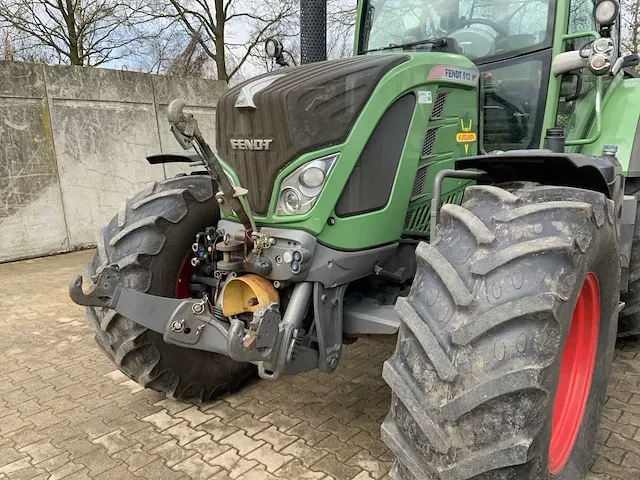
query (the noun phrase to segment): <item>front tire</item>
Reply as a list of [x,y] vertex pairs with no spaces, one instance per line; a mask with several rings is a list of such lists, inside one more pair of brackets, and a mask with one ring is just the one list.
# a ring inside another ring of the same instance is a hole
[[[492,186],[467,187],[463,206],[444,205],[438,236],[432,245],[422,243],[417,250],[419,268],[408,299],[401,299],[396,308],[403,322],[394,355],[384,365],[383,376],[393,391],[391,409],[382,427],[382,437],[397,457],[391,472],[392,478],[430,480],[584,479],[590,467],[598,421],[604,400],[616,339],[619,275],[618,243],[614,223],[613,204],[600,193],[569,188],[519,184],[504,189]],[[566,363],[575,346],[572,325],[583,324],[598,329],[592,343],[591,376],[582,396],[564,395]],[[563,434],[560,421],[554,421],[554,406],[559,412],[571,398],[580,400],[568,409],[582,408],[574,430]],[[596,283],[589,301],[597,303],[599,317],[575,314],[584,300],[582,286]]]
[[[117,264],[121,273],[121,283],[128,288],[159,296],[175,297],[179,272],[197,234],[209,226],[215,226],[220,218],[212,178],[204,175],[188,175],[174,178],[156,183],[126,202],[126,206],[99,235],[97,254],[87,268],[92,277],[106,265]],[[174,398],[207,401],[218,393],[233,392],[247,379],[255,376],[256,370],[253,365],[234,361],[228,357],[198,350],[183,348],[165,343],[161,334],[143,327],[113,310],[89,307],[86,312],[95,330],[95,338],[98,345],[123,373],[143,386],[156,390]]]

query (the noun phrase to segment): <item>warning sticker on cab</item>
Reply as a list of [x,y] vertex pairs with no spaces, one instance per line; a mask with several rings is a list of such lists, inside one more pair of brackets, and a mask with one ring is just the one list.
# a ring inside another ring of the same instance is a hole
[[472,143],[477,141],[477,136],[475,132],[464,133],[460,132],[462,133],[457,133],[456,138],[457,143]]
[[428,76],[428,80],[443,80],[473,86],[477,86],[479,75],[479,71],[477,70],[459,67],[444,65],[438,65],[431,70]]
[[456,135],[456,141],[459,146],[464,150],[465,155],[469,155],[469,147],[477,141],[477,134],[475,130],[473,120],[468,113],[462,118],[460,118],[460,129]]

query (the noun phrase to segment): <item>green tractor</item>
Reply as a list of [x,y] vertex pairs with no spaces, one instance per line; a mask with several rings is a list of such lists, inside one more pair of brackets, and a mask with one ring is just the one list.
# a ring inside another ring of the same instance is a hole
[[[639,64],[637,54],[621,56],[618,0],[359,0],[355,57],[282,68],[229,89],[220,99],[217,112],[217,152],[209,148],[195,119],[178,99],[168,107],[169,126],[187,152],[149,156],[150,163],[191,162],[194,173],[153,184],[130,200],[99,236],[97,255],[89,266],[92,288],[83,293],[81,276],[70,285],[71,299],[86,307],[100,347],[124,373],[142,385],[178,398],[206,401],[220,392],[234,391],[255,374],[269,380],[314,369],[330,374],[339,366],[344,343],[363,335],[398,334],[396,351],[384,365],[383,377],[393,391],[390,411],[382,426],[382,437],[397,458],[389,475],[396,479],[584,479],[588,471],[617,337],[640,335],[640,256],[637,200],[640,189],[640,81],[629,67]],[[327,21],[302,14],[307,39]],[[272,39],[266,47],[279,64],[285,64],[280,43]],[[307,57],[323,57],[309,46]]]

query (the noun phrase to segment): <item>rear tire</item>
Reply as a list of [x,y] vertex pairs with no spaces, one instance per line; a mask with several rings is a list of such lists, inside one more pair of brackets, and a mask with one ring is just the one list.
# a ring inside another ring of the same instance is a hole
[[[91,278],[106,265],[117,264],[121,272],[121,281],[126,287],[158,296],[174,297],[180,268],[194,241],[197,233],[209,226],[215,226],[219,219],[219,209],[215,199],[212,178],[202,175],[182,176],[156,183],[126,202],[126,206],[99,235],[97,253],[88,267]],[[207,401],[218,393],[235,391],[247,379],[255,376],[256,370],[252,364],[240,363],[225,356],[192,349],[187,349],[165,343],[161,334],[145,328],[112,310],[89,307],[86,312],[95,329],[95,338],[98,345],[123,373],[141,385],[158,391],[175,398]]]
[[[417,250],[418,270],[408,299],[400,299],[396,308],[402,320],[396,351],[384,365],[383,376],[393,391],[390,411],[382,427],[382,438],[397,457],[390,474],[394,479],[449,480],[583,479],[589,470],[615,346],[619,283],[618,245],[614,223],[613,204],[601,194],[577,189],[520,184],[505,189],[492,186],[467,187],[463,206],[444,205],[438,235],[432,245],[421,243]],[[561,360],[577,300],[589,271],[598,279],[600,304],[599,337],[594,341],[595,367],[581,404],[585,409],[572,452],[561,471],[550,475],[549,456],[553,409],[559,377]]]

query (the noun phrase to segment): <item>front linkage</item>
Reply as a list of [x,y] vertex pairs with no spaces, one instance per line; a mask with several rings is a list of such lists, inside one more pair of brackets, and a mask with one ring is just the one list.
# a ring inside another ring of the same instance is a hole
[[[300,321],[303,317],[312,292],[312,284],[307,281],[296,286],[288,306],[286,314],[282,320],[277,304],[259,308],[253,313],[253,320],[247,329],[242,321],[232,318],[229,324],[218,319],[206,295],[199,299],[173,299],[151,295],[128,289],[119,284],[120,276],[117,266],[112,265],[103,269],[87,293],[83,293],[83,281],[80,275],[75,277],[69,289],[71,300],[82,306],[109,308],[128,318],[134,318],[136,323],[162,334],[165,343],[226,355],[240,362],[250,362],[258,365],[260,374],[265,378],[276,379],[285,371],[291,373],[307,370],[317,362],[317,358],[309,358],[310,350],[305,350],[305,354],[300,355],[295,341]],[[294,357],[298,361],[288,365]]]
[[[120,273],[117,265],[108,265],[94,279],[94,285],[84,294],[82,276],[76,276],[70,286],[70,297],[76,303],[83,306],[109,308],[145,327],[162,334],[166,343],[225,355],[239,362],[250,362],[256,364],[263,378],[276,379],[283,373],[294,373],[318,367],[318,352],[300,345],[296,340],[301,336],[301,325],[313,292],[313,282],[302,282],[295,286],[283,319],[277,303],[267,302],[254,311],[252,321],[246,324],[237,318],[222,316],[204,293],[201,299],[180,300],[150,295],[123,287],[120,283]],[[229,214],[235,213],[245,229],[244,239],[229,242],[219,250],[254,250],[253,261],[247,269],[260,274],[269,273],[270,266],[259,255],[260,249],[270,247],[276,240],[259,232],[253,220],[251,209],[240,199],[247,191],[232,186],[222,167],[203,137],[193,115],[184,113],[184,100],[174,100],[167,109],[171,130],[183,149],[194,148],[211,176],[221,190],[215,195],[219,205]],[[223,251],[224,261],[230,265],[234,262],[233,253]]]

